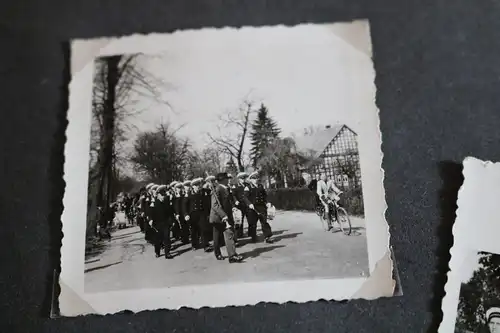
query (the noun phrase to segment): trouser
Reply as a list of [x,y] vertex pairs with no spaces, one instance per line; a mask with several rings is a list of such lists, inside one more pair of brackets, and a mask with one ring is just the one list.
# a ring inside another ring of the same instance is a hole
[[171,227],[173,239],[180,240],[182,235],[181,233],[180,222],[174,217],[172,221],[172,225]]
[[159,227],[155,230],[154,241],[155,254],[160,255],[160,252],[163,244],[164,247],[165,253],[165,256],[170,253],[171,249],[171,241],[170,234],[172,226],[172,223],[167,223],[166,225]]
[[141,232],[145,232],[145,220],[142,216],[138,216],[137,219],[138,224],[140,228]]
[[[239,238],[243,238],[244,236],[244,228],[245,214],[242,214],[242,218],[241,223],[240,225],[236,225],[235,228],[236,236]],[[249,223],[248,221],[247,223]]]
[[193,212],[191,222],[191,240],[193,247],[198,247],[200,238],[201,238],[201,246],[206,249],[209,245],[210,238],[212,233],[207,217],[204,212],[200,211],[201,212]]
[[[271,237],[272,235],[272,230],[270,225],[267,220],[267,208],[265,207],[256,207],[257,212],[252,210],[249,212],[251,217],[254,222],[254,223],[252,227],[252,235],[256,235],[257,222],[260,222],[262,230],[263,233],[265,238]],[[249,228],[250,230],[250,225]]]
[[155,234],[155,230],[151,227],[147,221],[148,220],[145,220],[144,227],[145,240],[149,243],[152,244],[154,244]]
[[226,225],[223,223],[214,223],[213,226],[214,250],[214,254],[217,256],[222,254],[220,249],[221,245],[221,238],[223,237],[225,241],[225,244],[228,257],[236,256],[235,235],[233,227],[226,229]]
[[213,241],[213,234],[212,227],[209,221],[209,218],[210,212],[204,212],[204,225],[206,236],[207,243],[208,242]]
[[248,222],[248,236],[254,241],[256,240],[257,236],[256,232],[257,226],[257,222],[258,218],[256,212],[254,211],[249,209],[245,214]]
[[186,221],[184,217],[179,216],[179,220],[180,234],[182,242],[182,243],[186,244],[189,243],[190,227],[188,221]]
[[328,227],[332,227],[332,222],[330,217],[329,206],[329,205],[321,200],[321,202],[324,207],[324,218],[326,219],[328,226]]
[[200,216],[199,212],[193,212],[190,216],[189,223],[190,226],[190,230],[191,244],[193,248],[198,248],[199,246],[200,232],[200,220],[201,216]]

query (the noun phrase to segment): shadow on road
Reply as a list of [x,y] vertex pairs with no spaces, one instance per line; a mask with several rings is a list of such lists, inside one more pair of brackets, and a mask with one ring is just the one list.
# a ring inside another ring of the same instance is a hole
[[[236,245],[238,249],[239,248],[244,247],[244,246],[249,244],[253,242],[252,241],[251,238],[247,237],[243,237],[245,238],[239,238]],[[285,229],[281,230],[277,230],[272,232],[273,237],[281,235],[287,231],[288,231],[288,229]],[[261,240],[257,242],[261,242],[263,240]]]
[[130,236],[133,235],[140,233],[140,231],[134,231],[136,232],[132,232],[124,234],[117,236],[112,236],[113,241],[114,240],[117,240],[125,238]]
[[[365,228],[363,227],[352,227],[351,230],[351,234],[348,236],[359,236],[364,235],[361,232],[361,230],[365,230]],[[341,229],[337,227],[336,229],[335,227],[333,231],[330,231],[335,234],[338,233],[342,233]]]
[[282,234],[287,231],[288,231],[288,229],[285,229],[281,230],[277,230],[272,232],[273,237],[274,236],[277,236]]
[[349,236],[358,236],[362,235],[361,231],[366,229],[363,227],[352,227],[351,231],[351,235]]
[[241,256],[245,259],[251,258],[255,258],[259,256],[264,253],[266,253],[272,251],[276,249],[285,247],[285,245],[274,245],[272,246],[265,247],[259,248],[257,248],[248,252],[242,253]]
[[187,247],[187,248],[180,250],[173,251],[171,254],[172,254],[172,256],[176,257],[182,255],[182,254],[187,252],[192,251],[191,247]]
[[294,233],[286,234],[275,237],[272,238],[273,243],[275,243],[285,239],[288,239],[295,238],[300,235],[304,233],[300,232],[297,232],[299,233]]
[[112,266],[122,263],[122,261],[119,261],[114,263],[105,265],[92,268],[86,269],[85,269],[84,273],[92,272],[92,271],[104,269],[109,267]]
[[85,250],[85,259],[86,261],[95,258],[101,254],[106,251],[107,248],[109,248],[109,243],[107,240],[106,242],[102,240],[94,239],[87,241],[87,242]]

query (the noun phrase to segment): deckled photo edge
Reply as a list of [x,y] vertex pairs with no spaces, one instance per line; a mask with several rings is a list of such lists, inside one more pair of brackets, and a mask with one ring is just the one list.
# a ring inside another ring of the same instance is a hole
[[[75,40],[72,44],[71,65],[73,69],[70,93],[70,104],[68,112],[68,117],[69,123],[67,131],[68,142],[65,149],[65,155],[69,157],[71,151],[72,141],[77,138],[71,134],[79,131],[73,127],[82,124],[71,119],[76,116],[76,109],[75,104],[80,104],[74,100],[81,101],[81,99],[76,96],[83,93],[76,88],[86,84],[81,82],[80,72],[85,70],[86,66],[92,67],[93,60],[98,56],[115,54],[120,52],[110,52],[114,43],[118,40],[126,43],[138,38],[162,37],[164,34],[155,33],[151,35],[142,35],[136,34],[129,36],[114,38],[101,38],[94,40]],[[68,261],[73,261],[73,256],[68,254],[69,242],[68,236],[74,228],[69,229],[68,221],[71,217],[70,215],[73,202],[69,199],[76,199],[69,192],[71,185],[71,181],[67,178],[78,173],[76,168],[70,168],[71,160],[67,158],[64,169],[65,170],[66,190],[63,201],[65,207],[63,213],[63,240],[61,250],[61,282],[66,287],[61,289],[69,288],[75,295],[82,298],[83,303],[87,304],[82,295],[80,287],[81,283],[74,280],[83,275],[77,272],[73,272]],[[378,163],[381,173],[381,181],[380,179],[383,207],[382,214],[382,220],[385,224],[387,256],[380,257],[374,264],[373,269],[380,260],[389,260],[390,264],[389,276],[393,269],[393,265],[389,250],[390,236],[389,227],[385,218],[387,207],[383,185],[383,181],[385,176],[385,172],[382,167],[383,154],[381,149],[382,137],[380,130],[379,108],[375,106],[376,110],[376,122],[379,141],[379,150],[380,158]],[[266,26],[266,27],[216,28],[205,28],[201,30],[212,30],[217,31],[223,29],[254,29],[276,27],[274,26]],[[173,33],[182,33],[187,31],[194,32],[199,30],[178,30]],[[367,31],[371,47],[371,39],[369,25],[367,25],[368,29]],[[294,26],[283,26],[281,25],[277,27],[284,27],[288,28]],[[64,298],[64,294],[62,290],[60,298]],[[103,47],[106,50],[104,54],[101,53]],[[87,133],[84,137],[88,140],[88,129]],[[77,258],[78,263],[84,259]],[[359,20],[368,23],[368,20]],[[80,135],[79,140],[84,141]],[[376,92],[375,82],[373,82],[374,87]],[[319,297],[318,300],[323,299],[323,297]],[[259,302],[254,303],[245,305],[252,305]],[[362,191],[367,191],[365,187]],[[129,53],[135,53],[130,50]],[[84,65],[79,68],[78,65]],[[87,68],[91,73],[91,69]],[[361,294],[360,298],[364,298]]]
[[478,253],[482,251],[479,245],[475,248],[471,248],[468,244],[463,242],[460,238],[464,232],[463,225],[468,224],[465,220],[467,216],[466,212],[474,206],[473,202],[465,200],[469,191],[474,192],[471,175],[481,171],[481,169],[485,169],[494,167],[498,169],[498,173],[500,173],[500,162],[488,160],[482,160],[472,156],[467,156],[462,163],[463,168],[462,172],[464,180],[458,192],[456,215],[452,230],[454,242],[450,250],[450,254],[449,269],[447,275],[447,280],[444,288],[445,294],[442,300],[441,313],[442,311],[442,319],[438,331],[440,333],[446,333],[459,332],[456,328],[460,294],[462,285],[462,281],[460,278],[460,270],[464,268],[464,263],[463,259],[469,256],[473,253]]

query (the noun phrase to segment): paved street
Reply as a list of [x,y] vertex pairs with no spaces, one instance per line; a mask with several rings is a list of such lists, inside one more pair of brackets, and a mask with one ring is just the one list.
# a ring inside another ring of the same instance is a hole
[[[224,281],[239,282],[250,282],[279,280],[325,278],[359,277],[368,275],[368,260],[364,219],[352,217],[353,232],[349,237],[339,232],[325,232],[316,214],[310,212],[278,211],[275,220],[271,222],[275,241],[272,245],[261,242],[256,244],[248,243],[248,239],[244,239],[243,244],[237,251],[246,258],[243,263],[229,264],[227,260],[217,261],[212,253],[206,253],[201,250],[191,252],[189,244],[174,249],[172,254],[176,255],[174,259],[155,258],[153,247],[145,242],[144,237],[137,226],[116,231],[111,242],[105,242],[103,252],[88,257],[85,262],[85,292],[98,292],[125,289],[158,288],[187,285],[213,284]],[[224,247],[221,253],[226,254]]]

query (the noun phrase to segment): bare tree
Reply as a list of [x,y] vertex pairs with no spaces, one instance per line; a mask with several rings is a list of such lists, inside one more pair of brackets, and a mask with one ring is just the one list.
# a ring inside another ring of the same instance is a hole
[[248,155],[245,151],[246,147],[245,144],[248,139],[251,116],[255,112],[254,107],[255,103],[246,97],[236,110],[227,112],[219,117],[220,124],[218,127],[218,136],[214,136],[209,133],[207,135],[209,139],[218,149],[222,153],[224,153],[235,159],[239,170],[243,171],[248,163]]
[[268,176],[273,176],[277,181],[277,185],[278,187],[282,186],[295,185],[294,183],[299,176],[299,159],[295,152],[296,148],[294,140],[290,137],[285,138],[277,138],[271,141],[263,151],[257,166],[262,170],[265,171]]
[[96,59],[95,66],[92,105],[92,121],[89,163],[89,204],[87,233],[94,231],[98,219],[96,207],[100,205],[108,207],[114,192],[111,188],[118,168],[122,162],[122,144],[126,138],[126,132],[131,128],[126,124],[125,119],[140,112],[136,106],[137,97],[142,96],[151,98],[157,101],[169,105],[162,98],[161,92],[165,86],[164,82],[155,78],[140,65],[139,55],[118,55]]
[[134,152],[130,160],[135,164],[136,171],[144,174],[152,181],[166,184],[174,180],[180,180],[187,176],[186,171],[190,163],[191,156],[189,151],[190,145],[187,139],[182,139],[176,135],[176,130],[171,130],[169,124],[160,124],[156,131],[140,133],[137,137],[134,144]]
[[305,128],[304,127],[303,134],[304,136],[308,136],[313,135],[318,132],[324,129],[324,126],[318,125],[311,125]]

